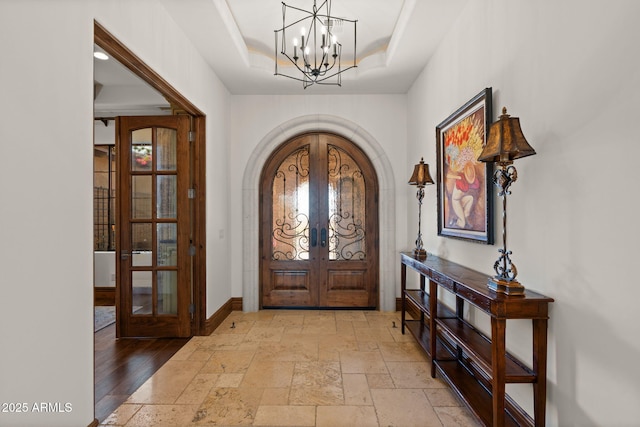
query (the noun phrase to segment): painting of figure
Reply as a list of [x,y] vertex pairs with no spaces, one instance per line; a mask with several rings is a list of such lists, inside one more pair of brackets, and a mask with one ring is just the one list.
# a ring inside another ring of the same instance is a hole
[[438,163],[438,235],[466,239],[491,244],[493,240],[490,217],[491,209],[489,197],[490,165],[477,160],[486,142],[486,137],[490,119],[490,106],[491,88],[483,91],[436,127]]

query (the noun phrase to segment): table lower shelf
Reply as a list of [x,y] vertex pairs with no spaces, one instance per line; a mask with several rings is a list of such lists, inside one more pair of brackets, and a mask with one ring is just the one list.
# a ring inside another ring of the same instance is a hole
[[[471,358],[476,361],[478,365],[483,371],[486,377],[490,379],[492,375],[492,344],[490,339],[462,319],[454,318],[437,318],[436,321],[439,331],[443,331],[447,337],[449,337],[466,352],[474,356]],[[535,373],[508,352],[505,355],[505,379],[507,383],[534,383],[537,379]]]
[[[493,425],[492,400],[491,392],[482,386],[480,382],[457,360],[436,360],[435,362],[437,372],[451,385],[453,389],[483,424],[489,426]],[[505,403],[505,426],[534,426],[533,420],[525,414],[523,410],[514,403],[510,398]]]
[[[429,356],[431,356],[430,345],[430,333],[428,325],[425,324],[419,320],[405,320],[405,327],[414,337],[418,343]],[[456,360],[453,354],[440,340],[436,340],[436,359],[443,360]]]

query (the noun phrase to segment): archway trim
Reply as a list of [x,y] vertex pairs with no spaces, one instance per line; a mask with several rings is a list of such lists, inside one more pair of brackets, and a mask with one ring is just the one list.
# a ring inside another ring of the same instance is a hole
[[259,200],[260,176],[264,165],[271,154],[278,146],[295,136],[307,132],[331,132],[341,135],[359,146],[367,155],[371,161],[378,177],[379,191],[379,218],[380,282],[379,291],[380,311],[395,311],[396,289],[396,266],[398,258],[396,248],[395,181],[391,164],[385,152],[372,135],[356,124],[340,117],[329,115],[308,115],[295,118],[281,124],[265,135],[256,147],[247,163],[243,178],[243,241],[243,310],[249,312],[259,311]]

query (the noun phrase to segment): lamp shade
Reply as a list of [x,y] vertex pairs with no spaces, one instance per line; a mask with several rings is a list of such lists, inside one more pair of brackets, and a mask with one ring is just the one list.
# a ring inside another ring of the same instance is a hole
[[506,108],[503,107],[502,114],[499,119],[491,125],[487,142],[478,159],[483,162],[495,162],[505,164],[510,164],[516,159],[536,154],[535,150],[530,146],[523,134],[520,125],[519,118],[508,115]]
[[421,158],[420,163],[415,165],[413,173],[408,183],[411,185],[424,186],[427,184],[435,184],[431,177],[429,171],[429,165],[424,163],[423,158]]

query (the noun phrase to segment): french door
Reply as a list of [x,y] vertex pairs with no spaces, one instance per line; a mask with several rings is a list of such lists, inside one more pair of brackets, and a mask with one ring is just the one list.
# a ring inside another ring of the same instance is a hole
[[191,300],[191,289],[189,251],[189,202],[188,198],[189,176],[189,116],[160,116],[156,117],[118,117],[116,123],[118,136],[116,149],[119,161],[117,188],[119,217],[116,241],[117,261],[116,266],[118,278],[117,297],[117,337],[186,337],[191,335],[191,317],[189,311]]
[[273,153],[263,170],[261,179],[260,264],[261,308],[378,308],[378,187],[375,172],[367,156],[351,142],[337,135],[321,133],[296,136]]

